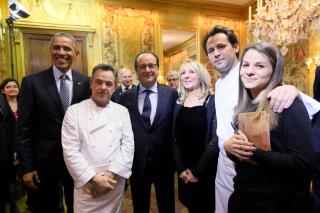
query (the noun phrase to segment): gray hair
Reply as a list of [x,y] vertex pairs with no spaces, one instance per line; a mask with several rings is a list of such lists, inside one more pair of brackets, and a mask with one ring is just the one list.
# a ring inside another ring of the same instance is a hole
[[179,72],[174,70],[170,71],[167,73],[167,79],[171,77],[179,78]]
[[50,41],[50,48],[52,47],[53,41],[56,37],[63,37],[71,40],[74,45],[74,46],[77,51],[77,44],[76,40],[71,34],[64,32],[57,32],[59,33],[55,33],[52,37]]

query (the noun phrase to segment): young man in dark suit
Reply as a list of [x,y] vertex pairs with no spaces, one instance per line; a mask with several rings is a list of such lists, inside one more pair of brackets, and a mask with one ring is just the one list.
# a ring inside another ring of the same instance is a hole
[[154,184],[155,188],[159,213],[174,213],[174,169],[172,155],[171,133],[173,109],[178,96],[177,91],[165,85],[157,83],[159,60],[155,54],[147,51],[137,54],[135,61],[135,68],[140,84],[136,87],[121,95],[119,103],[125,106],[129,111],[131,119],[135,142],[135,148],[134,159],[130,183],[132,194],[134,213],[149,213],[151,185]]
[[120,85],[116,88],[114,93],[113,94],[111,98],[111,101],[118,103],[119,99],[120,99],[120,95],[124,92],[132,88],[136,87],[136,85],[133,85],[132,82],[132,74],[130,69],[126,68],[122,68],[119,73],[119,78],[121,85]]
[[24,183],[29,187],[33,189],[34,198],[33,207],[33,212],[38,213],[56,213],[60,211],[59,205],[61,200],[61,187],[63,187],[65,202],[69,213],[73,212],[73,181],[66,168],[63,158],[61,140],[61,127],[65,111],[69,105],[79,102],[90,97],[90,85],[88,77],[71,69],[72,63],[79,54],[77,48],[75,39],[70,35],[66,33],[56,33],[51,40],[50,50],[52,57],[53,66],[46,70],[23,78],[19,106],[18,137],[17,135],[18,148]]

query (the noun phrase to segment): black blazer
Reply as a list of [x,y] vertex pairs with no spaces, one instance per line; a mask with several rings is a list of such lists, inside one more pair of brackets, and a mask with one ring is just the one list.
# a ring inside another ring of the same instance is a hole
[[[120,96],[123,92],[122,89],[122,85],[121,85],[117,87],[112,95],[110,100],[116,103],[118,103],[120,98]],[[131,89],[135,87],[136,87],[136,85],[132,85],[132,88]]]
[[319,103],[320,99],[320,66],[317,66],[315,73],[315,77],[313,87],[314,99],[316,99]]
[[[205,104],[207,111],[207,129],[205,141],[206,141],[206,147],[202,155],[197,164],[194,168],[190,168],[194,176],[200,179],[205,176],[209,174],[216,174],[216,171],[219,153],[218,138],[216,134],[217,122],[216,117],[214,97],[213,95],[209,95],[207,100]],[[183,164],[183,160],[181,158],[180,150],[180,146],[176,129],[176,120],[178,113],[182,106],[177,100],[174,112],[173,127],[173,146],[174,162],[179,175],[182,172],[188,168]]]
[[172,146],[171,142],[172,132],[171,130],[173,113],[175,102],[178,96],[177,91],[163,84],[158,84],[158,101],[157,108],[153,123],[149,129],[144,122],[138,109],[138,92],[139,86],[131,89],[124,93],[120,97],[119,104],[125,106],[129,111],[134,135],[135,147],[134,159],[132,171],[136,174],[143,175],[146,163],[146,161],[162,161],[161,165],[169,170],[173,171],[172,152]]
[[[54,77],[52,68],[23,78],[21,86],[19,105],[19,115],[17,143],[21,166],[23,174],[31,171],[49,167],[54,168],[58,168],[62,165],[64,165],[61,141],[61,128],[64,115],[64,111],[62,105]],[[73,85],[72,105],[90,97],[90,84],[89,77],[74,71],[72,71]]]

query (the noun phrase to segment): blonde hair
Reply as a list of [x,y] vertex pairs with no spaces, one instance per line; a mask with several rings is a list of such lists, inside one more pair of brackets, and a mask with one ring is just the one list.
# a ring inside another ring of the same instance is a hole
[[[284,70],[283,58],[279,50],[270,44],[263,42],[258,42],[248,46],[244,51],[242,57],[241,56],[240,69],[241,69],[244,57],[249,50],[254,50],[263,55],[267,57],[272,67],[272,73],[269,81],[263,92],[259,96],[259,103],[252,103],[252,97],[249,90],[245,88],[240,78],[239,79],[239,95],[238,104],[235,109],[234,116],[234,122],[237,122],[238,117],[239,113],[245,112],[249,112],[255,110],[258,116],[261,111],[265,111],[269,114],[269,118],[270,130],[276,127],[278,123],[278,114],[273,112],[270,108],[269,101],[267,97],[268,93],[278,86],[282,85],[282,78]],[[256,109],[255,104],[258,104],[258,107]]]
[[210,90],[211,78],[211,77],[206,68],[200,63],[196,61],[187,61],[180,66],[179,71],[179,88],[180,94],[179,101],[183,103],[188,95],[188,93],[186,89],[184,88],[183,83],[181,79],[181,75],[184,71],[189,69],[195,72],[199,78],[200,82],[200,88],[203,95],[202,97],[204,97],[210,93],[209,88]]

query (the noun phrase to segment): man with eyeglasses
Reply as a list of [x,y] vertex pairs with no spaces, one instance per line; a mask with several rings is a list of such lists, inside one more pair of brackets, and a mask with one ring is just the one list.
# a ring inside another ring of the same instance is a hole
[[167,80],[168,84],[171,88],[178,89],[179,87],[179,73],[176,71],[172,70],[173,71],[169,71],[167,74]]
[[125,106],[129,111],[131,119],[135,143],[135,149],[134,158],[130,180],[134,212],[137,213],[149,213],[150,201],[151,185],[154,184],[159,212],[160,213],[175,213],[174,202],[174,169],[172,156],[171,135],[172,116],[175,103],[178,96],[177,91],[165,85],[157,83],[159,60],[158,56],[151,52],[147,51],[143,51],[136,56],[135,61],[135,69],[140,82],[138,86],[122,94],[120,97],[119,103]]

